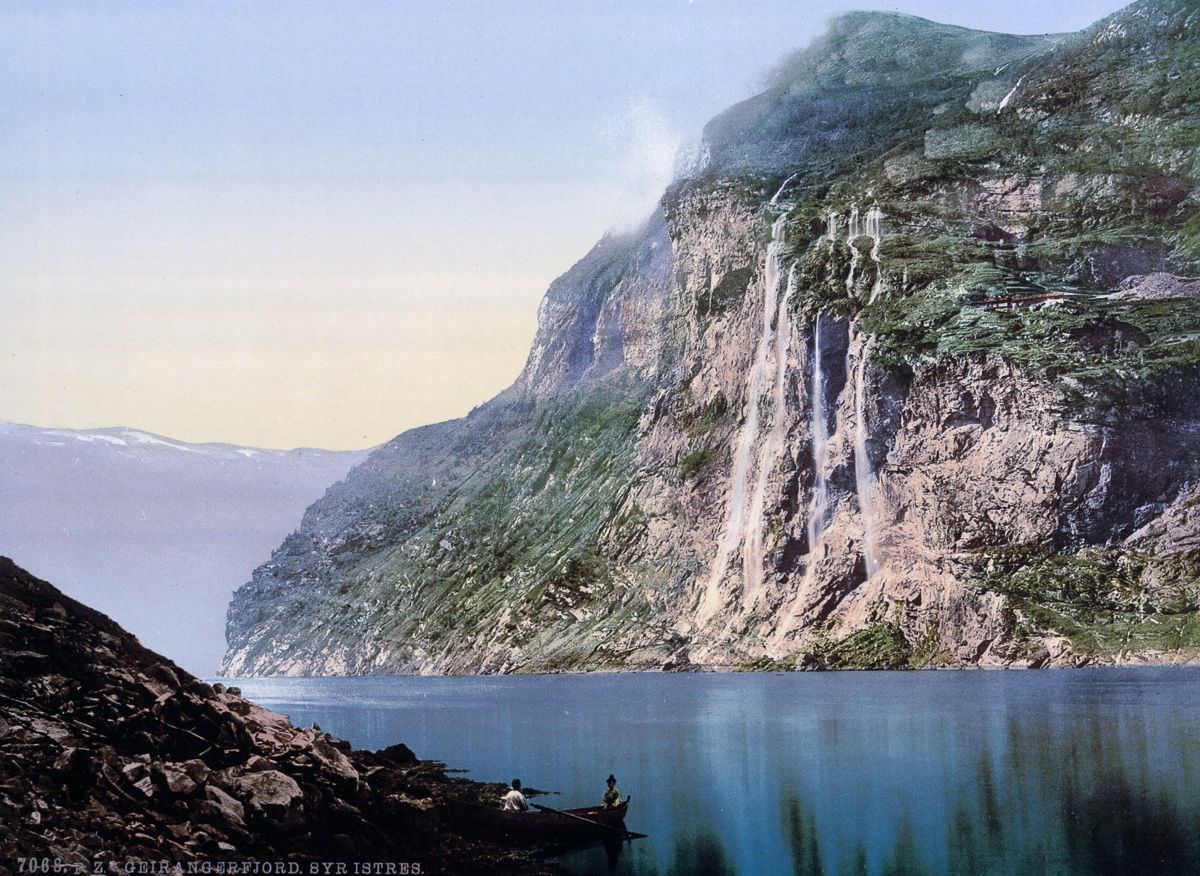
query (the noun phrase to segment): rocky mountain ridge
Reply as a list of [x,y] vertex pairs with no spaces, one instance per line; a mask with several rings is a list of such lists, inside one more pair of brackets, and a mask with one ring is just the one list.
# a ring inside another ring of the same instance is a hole
[[462,420],[408,432],[381,448],[306,513],[304,523],[231,603],[224,672],[243,674],[538,671],[702,666],[732,668],[1065,664],[1194,658],[1200,645],[1200,556],[1193,545],[1200,478],[1200,303],[1192,277],[1200,273],[1198,14],[1189,2],[1138,2],[1081,33],[1041,38],[986,34],[895,15],[856,14],[836,20],[827,36],[780,66],[766,91],[721,115],[705,129],[705,164],[673,185],[644,229],[606,238],[547,292],[527,367],[512,388]]
[[273,450],[217,443],[194,444],[131,428],[54,429],[0,422],[0,550],[30,568],[37,568],[71,594],[100,609],[193,672],[212,674],[224,651],[224,613],[229,597],[249,569],[260,562],[300,521],[304,508],[367,456],[367,451],[338,452],[313,449]]

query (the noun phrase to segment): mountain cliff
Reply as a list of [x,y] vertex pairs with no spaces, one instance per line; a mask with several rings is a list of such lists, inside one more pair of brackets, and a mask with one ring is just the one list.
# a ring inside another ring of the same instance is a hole
[[1031,38],[977,32],[898,15],[858,13],[837,19],[823,38],[778,66],[764,92],[716,117],[705,129],[702,163],[668,190],[657,213],[637,232],[608,236],[547,291],[527,366],[511,388],[463,419],[407,432],[379,449],[307,511],[302,525],[236,594],[228,612],[226,674],[489,672],[705,666],[751,668],[1054,664],[1193,657],[1200,642],[1200,281],[1200,148],[1200,18],[1191,2],[1137,2],[1081,33]]

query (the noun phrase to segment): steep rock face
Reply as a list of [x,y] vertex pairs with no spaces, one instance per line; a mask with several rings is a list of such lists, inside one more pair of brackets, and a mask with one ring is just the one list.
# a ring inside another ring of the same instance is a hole
[[721,115],[706,129],[707,167],[670,188],[658,217],[639,236],[605,240],[548,292],[530,361],[515,386],[462,421],[398,437],[309,512],[303,528],[233,601],[225,670],[238,673],[515,671],[664,666],[760,667],[1047,664],[1188,655],[1200,644],[1198,562],[1186,534],[1200,455],[1197,397],[1200,313],[1185,276],[1200,269],[1194,107],[1186,81],[1197,72],[1197,18],[1187,3],[1139,3],[1079,34],[1044,39],[976,33],[900,16],[849,15],[826,38],[781,66],[769,91]]
[[629,234],[608,234],[583,259],[552,284],[539,307],[537,332],[526,365],[516,383],[506,394],[526,399],[544,399],[580,384],[598,380],[623,367],[641,373],[652,372],[662,354],[663,292],[671,264],[671,248],[661,216],[656,213],[642,230]]

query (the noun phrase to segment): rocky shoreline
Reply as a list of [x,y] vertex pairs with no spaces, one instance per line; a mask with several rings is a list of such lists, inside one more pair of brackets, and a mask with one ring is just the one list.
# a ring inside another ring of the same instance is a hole
[[65,872],[107,872],[111,865],[155,866],[154,872],[179,872],[173,865],[188,862],[282,862],[285,872],[320,872],[321,863],[346,862],[381,867],[373,873],[554,872],[554,868],[519,850],[495,846],[454,832],[444,806],[449,799],[496,800],[501,788],[447,775],[444,764],[420,760],[402,743],[377,752],[359,751],[316,727],[303,729],[241,697],[238,689],[204,683],[148,649],[110,620],[0,557],[0,824],[0,874],[28,872],[32,859]]

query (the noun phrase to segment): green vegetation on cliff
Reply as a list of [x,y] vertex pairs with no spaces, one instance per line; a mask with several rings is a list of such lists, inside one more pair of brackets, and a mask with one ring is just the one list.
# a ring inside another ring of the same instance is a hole
[[1157,558],[1124,549],[1092,548],[1071,552],[1057,552],[1045,547],[1013,546],[980,551],[974,559],[975,574],[983,587],[1006,597],[1011,608],[1006,615],[1006,636],[1019,648],[1038,634],[1065,635],[1076,653],[1107,658],[1125,651],[1164,651],[1200,647],[1200,551],[1190,551]]
[[[1187,3],[1162,0],[1136,5],[1078,35],[1018,38],[940,27],[904,16],[845,16],[825,38],[779,67],[772,89],[717,118],[709,127],[716,167],[724,174],[739,175],[761,202],[787,177],[789,253],[798,277],[797,313],[862,314],[862,326],[877,337],[878,363],[895,368],[927,357],[996,354],[1039,375],[1128,388],[1183,374],[1200,363],[1200,307],[1194,302],[1119,303],[1101,298],[1127,276],[1161,271],[1200,275],[1200,124],[1194,99],[1200,75],[1200,50]],[[879,269],[869,256],[870,239],[846,240],[848,214],[879,206],[885,217]],[[985,311],[989,300],[1063,294],[1064,301],[1039,310]],[[838,217],[834,242],[824,237],[830,213]],[[858,250],[854,282],[847,287],[853,247]],[[868,305],[878,276],[882,293]]]
[[541,404],[529,431],[514,449],[479,473],[479,483],[452,496],[419,537],[410,541],[402,555],[392,555],[388,571],[396,578],[426,582],[414,602],[421,607],[420,623],[433,641],[448,635],[476,636],[494,627],[501,616],[507,639],[519,645],[551,626],[574,621],[573,611],[609,597],[614,582],[605,559],[600,556],[597,545],[602,529],[617,547],[636,538],[640,523],[635,515],[619,516],[620,504],[634,474],[633,439],[644,399],[635,386],[618,383],[580,390]]

